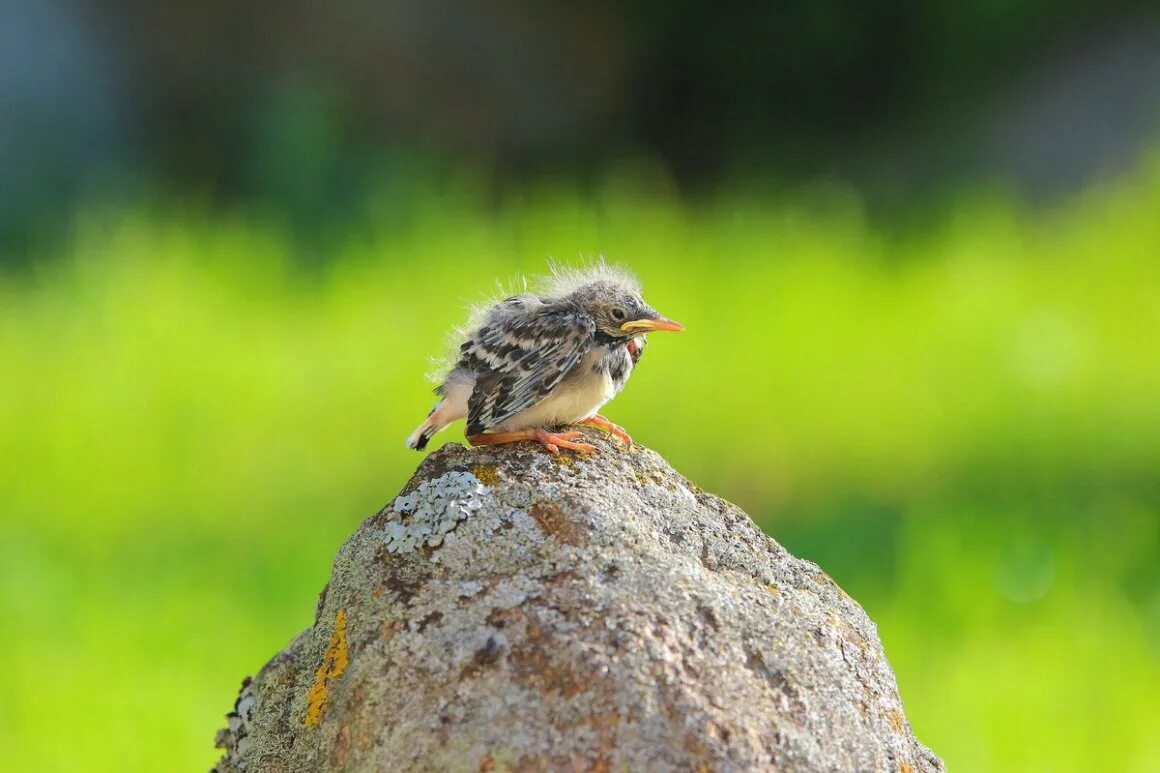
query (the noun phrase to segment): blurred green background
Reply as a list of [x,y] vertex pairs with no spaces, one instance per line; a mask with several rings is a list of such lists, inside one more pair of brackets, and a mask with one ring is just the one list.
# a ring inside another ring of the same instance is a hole
[[602,254],[637,271],[651,303],[689,327],[684,335],[656,337],[638,374],[606,413],[699,484],[739,504],[790,550],[823,566],[876,620],[916,733],[956,770],[1160,770],[1155,698],[1160,685],[1160,51],[1160,20],[1136,3],[965,3],[952,10],[886,3],[710,7],[690,2],[576,10],[563,4],[275,5],[0,0],[0,454],[0,657],[5,665],[0,735],[6,770],[204,770],[239,683],[308,624],[335,550],[356,525],[394,496],[421,458],[401,445],[433,401],[423,375],[466,306],[515,275]]

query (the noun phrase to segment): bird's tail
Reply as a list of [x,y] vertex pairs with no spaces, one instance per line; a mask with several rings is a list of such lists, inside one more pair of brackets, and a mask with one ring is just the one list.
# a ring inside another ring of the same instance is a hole
[[472,390],[473,378],[465,378],[464,374],[457,370],[449,375],[446,382],[435,391],[441,398],[425,419],[411,434],[406,441],[407,448],[422,451],[434,435],[452,423],[467,416],[469,398]]
[[410,435],[406,441],[406,447],[419,451],[424,450],[431,438],[450,422],[444,420],[440,408],[443,404],[442,402],[429,413],[427,417]]

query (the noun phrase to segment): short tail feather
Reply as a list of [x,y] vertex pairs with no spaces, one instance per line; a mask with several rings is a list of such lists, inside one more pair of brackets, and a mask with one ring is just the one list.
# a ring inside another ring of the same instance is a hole
[[421,451],[425,449],[432,437],[441,427],[435,426],[429,417],[412,432],[406,441],[406,446],[417,451]]
[[406,447],[418,451],[424,450],[432,437],[449,423],[444,421],[439,408],[443,405],[443,400],[430,411],[427,417],[410,435],[406,441]]
[[406,440],[406,447],[419,451],[424,450],[433,436],[444,428],[467,415],[467,404],[471,389],[470,383],[462,380],[454,381],[449,376],[449,380],[436,391],[442,398],[430,412],[427,417]]

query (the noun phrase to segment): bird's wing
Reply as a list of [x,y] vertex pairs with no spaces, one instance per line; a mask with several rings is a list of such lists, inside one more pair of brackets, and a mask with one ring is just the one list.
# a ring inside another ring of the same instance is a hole
[[576,365],[593,343],[596,327],[592,317],[576,309],[545,305],[505,318],[492,317],[461,347],[462,361],[476,372],[477,378],[468,405],[467,434],[477,434],[500,424],[546,397]]

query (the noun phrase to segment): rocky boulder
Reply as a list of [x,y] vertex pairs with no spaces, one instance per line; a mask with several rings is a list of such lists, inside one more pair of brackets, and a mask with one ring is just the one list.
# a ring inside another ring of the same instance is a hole
[[940,771],[943,763],[913,737],[874,625],[862,609],[814,564],[791,556],[739,509],[688,482],[652,451],[593,436],[599,455],[552,457],[528,443],[474,450],[448,445],[428,457],[398,497],[359,527],[336,556],[330,581],[318,601],[315,622],[245,684],[218,742],[226,750],[217,771],[362,771],[643,770]]

